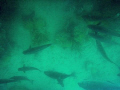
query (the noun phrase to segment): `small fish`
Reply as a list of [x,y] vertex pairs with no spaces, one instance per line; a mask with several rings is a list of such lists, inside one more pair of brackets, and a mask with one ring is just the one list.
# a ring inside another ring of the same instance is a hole
[[69,75],[62,73],[54,71],[44,71],[44,74],[51,78],[55,79],[59,82],[57,83],[60,84],[63,88],[64,86],[63,81],[66,77],[67,78],[71,76],[75,76],[74,75],[73,73]]
[[27,66],[23,65],[23,67],[19,68],[18,67],[18,71],[23,71],[25,73],[27,71],[37,70],[41,72],[38,68]]
[[7,84],[8,83],[15,82],[15,80],[7,79],[0,79],[0,84]]
[[31,80],[24,76],[14,76],[10,78],[11,80],[18,81],[23,81],[23,80],[31,82],[33,85],[33,80]]
[[103,33],[114,36],[120,37],[120,34],[118,32],[112,31],[109,30],[99,25],[88,25],[88,28],[94,31],[95,32],[99,32]]
[[107,82],[93,81],[84,81],[77,84],[82,88],[86,90],[120,90],[120,86],[118,85]]
[[24,51],[23,50],[23,54],[27,55],[28,54],[35,54],[39,52],[40,51],[41,51],[46,48],[50,46],[52,44],[48,44],[44,45],[36,47],[31,48],[31,47],[28,49]]
[[96,44],[99,51],[104,58],[118,67],[120,67],[118,65],[109,59],[101,43],[97,40],[96,39]]

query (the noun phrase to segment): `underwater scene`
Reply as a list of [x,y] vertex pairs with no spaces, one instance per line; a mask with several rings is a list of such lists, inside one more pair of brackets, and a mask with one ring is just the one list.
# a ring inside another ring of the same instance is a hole
[[0,90],[120,90],[120,0],[0,0]]

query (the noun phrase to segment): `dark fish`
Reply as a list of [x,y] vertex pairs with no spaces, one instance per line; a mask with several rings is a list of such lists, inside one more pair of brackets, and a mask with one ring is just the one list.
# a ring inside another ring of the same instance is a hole
[[45,44],[47,45],[37,46],[39,47],[30,48],[24,51],[23,50],[23,54],[26,54],[24,55],[29,54],[34,54],[50,46],[52,44]]
[[114,41],[107,37],[99,35],[95,33],[89,33],[90,36],[95,39],[101,42],[107,43],[113,45],[111,44],[119,45],[120,45],[120,44]]
[[117,32],[111,31],[101,26],[97,25],[88,25],[88,29],[89,28],[95,32],[99,32],[103,33],[114,36],[120,37],[120,34]]
[[91,81],[85,81],[78,83],[79,86],[86,90],[120,90],[120,86],[107,82]]
[[23,67],[19,68],[18,67],[18,71],[23,71],[25,73],[27,71],[37,70],[41,72],[38,68],[26,66],[24,64]]
[[0,79],[0,84],[7,84],[8,83],[15,82],[15,80],[7,79]]
[[99,51],[104,58],[118,67],[120,67],[118,65],[109,59],[101,43],[97,40],[96,39],[96,44]]
[[69,75],[63,73],[52,71],[44,71],[44,74],[51,78],[56,79],[58,81],[58,85],[59,84],[63,87],[64,87],[63,80],[68,77],[73,76],[75,75],[73,73]]
[[10,78],[11,80],[18,81],[22,81],[23,80],[28,81],[32,83],[33,83],[33,80],[31,80],[24,76],[14,76]]

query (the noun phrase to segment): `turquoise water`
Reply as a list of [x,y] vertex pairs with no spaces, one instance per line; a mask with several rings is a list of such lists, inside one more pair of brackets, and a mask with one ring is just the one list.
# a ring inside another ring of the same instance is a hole
[[105,1],[103,0],[99,1],[95,0],[49,0],[1,0],[0,9],[0,90],[120,90],[120,85],[119,87],[120,79],[119,75],[120,71],[119,69],[120,65],[119,55],[120,51],[120,37],[119,33],[120,27],[120,18],[119,14],[120,10],[120,0],[109,0]]

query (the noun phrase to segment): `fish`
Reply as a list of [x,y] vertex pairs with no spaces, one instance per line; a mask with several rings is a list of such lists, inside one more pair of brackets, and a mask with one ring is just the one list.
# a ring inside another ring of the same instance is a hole
[[24,55],[31,54],[35,54],[39,52],[40,51],[41,51],[46,48],[50,46],[52,44],[47,44],[45,45],[44,45],[36,47],[31,48],[31,47],[28,49],[24,51],[23,52]]
[[106,43],[113,45],[113,44],[116,45],[120,45],[120,43],[118,43],[114,41],[107,37],[97,34],[97,32],[93,33],[89,33],[90,36],[95,39],[101,42]]
[[104,58],[111,63],[118,67],[119,67],[117,64],[110,60],[110,59],[107,55],[101,43],[97,40],[96,39],[96,44],[99,51]]
[[34,67],[22,65],[24,66],[20,68],[18,68],[18,71],[23,71],[25,73],[27,71],[29,71],[36,70],[41,72],[41,70],[39,70],[39,69]]
[[10,78],[11,80],[18,81],[23,81],[23,80],[31,82],[33,85],[33,80],[28,79],[26,76],[14,76]]
[[15,82],[15,80],[7,79],[0,79],[0,84],[7,84],[8,83]]
[[82,81],[84,82],[79,82],[78,85],[82,88],[86,90],[120,90],[120,86],[112,83],[101,81]]
[[106,28],[99,25],[88,25],[88,28],[94,31],[95,32],[99,32],[113,36],[115,36],[120,37],[120,34],[117,32],[109,30]]
[[59,82],[57,83],[60,84],[63,88],[64,86],[63,80],[71,76],[75,76],[74,75],[73,73],[69,75],[67,74],[62,73],[54,71],[44,71],[44,74],[53,79],[55,79]]

